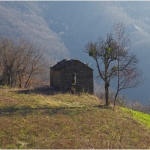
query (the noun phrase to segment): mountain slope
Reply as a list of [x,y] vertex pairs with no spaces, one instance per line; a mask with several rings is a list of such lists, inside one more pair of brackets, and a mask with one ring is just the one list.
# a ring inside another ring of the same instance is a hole
[[19,39],[17,38],[22,38],[28,41],[29,41],[37,46],[41,46],[41,47],[45,48],[47,55],[54,61],[61,59],[70,55],[68,50],[57,34],[48,27],[47,23],[43,18],[42,11],[39,7],[37,3],[38,2],[0,2],[0,37],[5,37]]

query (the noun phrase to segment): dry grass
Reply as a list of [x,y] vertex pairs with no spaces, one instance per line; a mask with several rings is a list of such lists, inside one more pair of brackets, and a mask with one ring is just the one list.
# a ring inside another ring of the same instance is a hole
[[54,95],[49,95],[35,94],[33,93],[29,94],[25,94],[19,93],[19,90],[11,89],[1,89],[0,92],[0,109],[7,109],[12,108],[16,109],[25,108],[50,108],[55,107],[53,108],[60,107],[84,107],[98,105],[102,103],[102,102],[92,95],[88,94],[80,94],[80,96],[76,95],[68,94],[63,94],[59,93]]
[[[104,148],[116,148],[114,149],[123,148],[133,149],[140,148],[150,148],[150,131],[133,118],[131,114],[124,111],[118,108],[114,110],[110,107],[97,107],[100,103],[100,101],[92,95],[84,94],[80,96],[67,94],[63,95],[60,94],[48,96],[40,95],[40,98],[36,100],[39,95],[31,94],[25,94],[19,95],[11,91],[7,91],[7,95],[4,91],[0,91],[1,98],[5,97],[3,100],[7,102],[0,101],[3,103],[6,103],[10,106],[15,105],[16,108],[20,106],[25,107],[26,105],[25,100],[29,101],[28,107],[38,107],[44,107],[48,105],[48,109],[40,109],[32,112],[25,110],[22,112],[18,110],[12,114],[11,113],[0,115],[0,123],[1,121],[0,130],[0,148],[18,148],[25,149],[29,148],[44,149],[48,148],[51,149],[64,148],[68,149],[79,148],[95,148],[99,149]],[[54,107],[54,101],[57,105],[57,107]],[[22,102],[24,104],[19,104]],[[3,107],[1,104],[1,108]]]

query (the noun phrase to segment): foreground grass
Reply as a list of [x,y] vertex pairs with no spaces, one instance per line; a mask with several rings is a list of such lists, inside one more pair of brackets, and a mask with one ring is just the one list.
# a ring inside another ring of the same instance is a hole
[[[1,109],[6,109],[5,103],[7,104],[7,108],[14,106],[18,108],[21,107],[38,108],[47,107],[47,109],[39,109],[32,111],[27,109],[22,111],[22,110],[15,111],[14,113],[5,113],[0,115],[0,148],[17,148],[25,149],[29,148],[44,149],[49,148],[53,149],[62,148],[67,148],[71,149],[76,148],[98,148],[96,149],[105,148],[121,148],[125,149],[126,148],[130,149],[134,148],[150,148],[150,133],[148,129],[144,125],[140,123],[134,118],[133,118],[131,113],[125,111],[118,108],[114,110],[110,107],[99,106],[101,102],[95,97],[91,95],[85,94],[79,95],[81,96],[66,94],[47,95],[25,94],[19,94],[15,91],[6,91],[4,90],[0,92],[1,99],[2,98],[0,105]],[[24,102],[27,101],[28,103]]]

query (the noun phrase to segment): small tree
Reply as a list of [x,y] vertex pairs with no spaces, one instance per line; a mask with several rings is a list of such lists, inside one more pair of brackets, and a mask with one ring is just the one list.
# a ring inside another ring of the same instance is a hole
[[110,102],[109,101],[109,92],[110,80],[115,77],[114,76],[116,71],[115,69],[112,69],[113,65],[113,60],[114,62],[117,58],[117,51],[116,44],[111,34],[108,34],[106,40],[105,40],[101,37],[98,42],[94,43],[93,42],[89,42],[86,46],[85,53],[86,51],[89,55],[89,56],[93,57],[96,62],[97,67],[99,75],[104,82],[105,84],[105,95],[106,105],[108,106]]
[[113,38],[115,39],[117,46],[117,54],[116,65],[115,67],[117,71],[116,73],[117,85],[114,102],[114,107],[115,107],[116,102],[119,91],[123,90],[124,89],[131,88],[139,86],[142,82],[143,80],[142,76],[142,72],[137,66],[137,65],[139,61],[136,56],[136,55],[130,53],[131,45],[130,39],[128,35],[126,34],[125,33],[125,28],[123,24],[122,23],[118,23],[114,25],[113,28],[114,37]]

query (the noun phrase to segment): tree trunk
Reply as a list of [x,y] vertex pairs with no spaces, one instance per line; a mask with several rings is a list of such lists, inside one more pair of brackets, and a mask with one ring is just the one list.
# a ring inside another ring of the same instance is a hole
[[24,86],[24,88],[27,88],[29,84],[31,76],[32,76],[34,69],[33,71],[33,67],[28,77]]
[[116,105],[116,102],[119,90],[118,92],[118,89],[115,95],[114,104],[114,109]]
[[110,84],[107,82],[105,82],[105,94],[106,106],[109,106],[110,103],[109,98],[109,88]]
[[22,79],[19,75],[18,79],[19,85],[18,83],[19,88],[22,88]]

